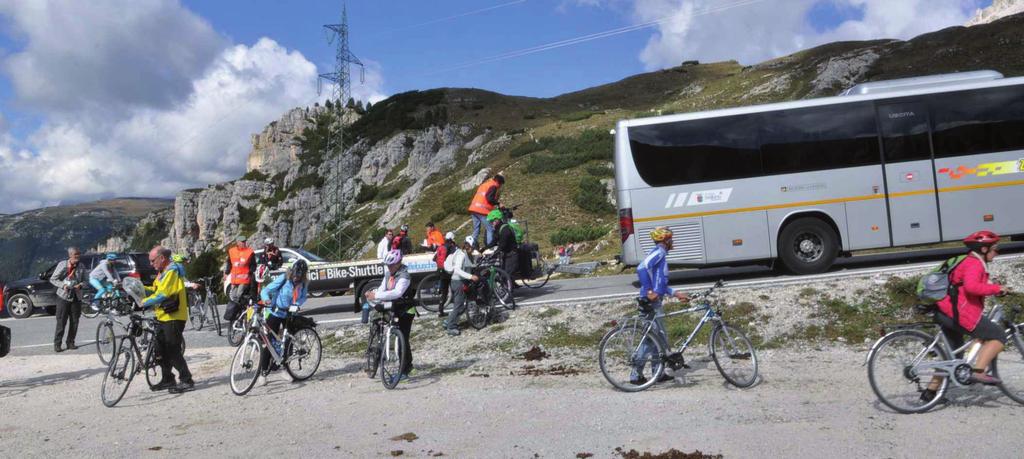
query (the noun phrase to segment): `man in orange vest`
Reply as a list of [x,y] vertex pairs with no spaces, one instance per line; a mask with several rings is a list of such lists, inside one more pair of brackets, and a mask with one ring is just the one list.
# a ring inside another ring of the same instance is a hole
[[254,290],[253,285],[256,263],[254,251],[247,244],[246,236],[238,236],[236,245],[228,249],[228,257],[223,270],[229,282],[229,288],[228,293],[229,301],[225,311],[225,318],[230,325],[242,312],[240,305],[246,302]]
[[473,224],[473,230],[471,235],[479,241],[478,235],[482,226],[486,232],[485,246],[491,245],[494,237],[492,226],[487,222],[486,217],[489,212],[499,206],[500,192],[505,180],[502,175],[498,174],[493,177],[484,181],[477,189],[473,197],[468,209],[472,218]]

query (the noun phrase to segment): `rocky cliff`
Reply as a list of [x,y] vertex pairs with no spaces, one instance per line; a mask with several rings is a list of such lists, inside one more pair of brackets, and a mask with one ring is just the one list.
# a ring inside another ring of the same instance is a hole
[[1017,14],[1024,13],[1024,0],[994,0],[992,4],[986,8],[977,10],[973,18],[964,25],[971,26],[990,23],[999,19]]

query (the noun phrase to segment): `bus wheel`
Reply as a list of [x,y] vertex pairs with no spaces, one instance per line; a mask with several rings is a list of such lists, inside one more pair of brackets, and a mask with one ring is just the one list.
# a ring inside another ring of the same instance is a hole
[[778,247],[781,261],[787,269],[796,274],[812,274],[824,272],[832,265],[838,253],[838,237],[830,225],[818,218],[805,217],[797,219],[785,226],[780,235]]

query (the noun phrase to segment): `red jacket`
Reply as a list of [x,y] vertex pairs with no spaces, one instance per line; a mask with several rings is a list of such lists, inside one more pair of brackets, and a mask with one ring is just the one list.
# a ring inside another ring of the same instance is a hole
[[[985,263],[975,255],[971,254],[960,263],[953,271],[950,277],[951,282],[958,287],[959,299],[957,304],[959,313],[959,324],[968,331],[973,331],[982,316],[984,309],[984,297],[998,294],[1003,289],[1000,285],[990,283]],[[951,298],[947,296],[937,304],[940,311],[948,316],[953,317]]]

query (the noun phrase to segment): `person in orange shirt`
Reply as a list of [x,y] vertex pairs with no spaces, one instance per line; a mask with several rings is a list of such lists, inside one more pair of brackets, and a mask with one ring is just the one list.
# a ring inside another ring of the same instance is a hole
[[439,247],[445,244],[445,239],[440,230],[438,230],[433,222],[428,222],[426,225],[426,238],[423,243],[423,247],[431,251],[435,251]]
[[468,210],[472,218],[473,228],[471,235],[480,240],[477,236],[483,227],[486,235],[484,247],[491,245],[494,237],[494,233],[492,225],[487,222],[486,217],[492,210],[500,206],[500,192],[505,182],[505,178],[500,174],[498,174],[479,185],[470,203]]

